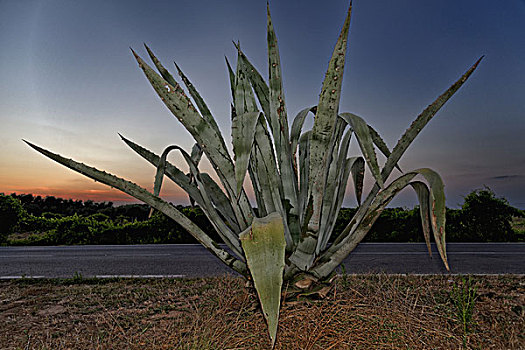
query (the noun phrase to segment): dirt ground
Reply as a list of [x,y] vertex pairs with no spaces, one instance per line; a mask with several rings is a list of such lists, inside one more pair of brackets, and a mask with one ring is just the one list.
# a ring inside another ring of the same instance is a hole
[[[65,280],[34,280],[0,281],[0,349],[269,349],[269,342],[263,317],[252,289],[245,287],[243,279],[229,276],[199,279],[85,279],[78,276]],[[453,288],[463,288],[468,278],[456,276],[344,275],[337,280],[327,299],[286,302],[282,307],[276,349],[499,349],[525,349],[525,278],[521,276],[472,276],[470,287],[476,288],[477,297],[468,331],[464,333],[454,302]]]

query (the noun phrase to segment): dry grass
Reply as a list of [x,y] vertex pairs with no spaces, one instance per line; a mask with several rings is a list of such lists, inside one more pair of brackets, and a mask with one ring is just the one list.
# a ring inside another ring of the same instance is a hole
[[[239,278],[225,276],[220,278],[181,280],[154,279],[112,280],[90,280],[6,281],[0,282],[0,348],[5,349],[267,349],[269,343],[263,318],[259,311],[255,295]],[[461,280],[456,276],[420,276],[350,275],[338,280],[327,300],[288,302],[282,308],[276,349],[460,349],[463,345],[462,327],[456,319],[450,293],[454,284]],[[525,278],[518,276],[484,276],[471,279],[477,285],[479,298],[474,309],[472,332],[465,337],[467,347],[473,349],[524,349]]]

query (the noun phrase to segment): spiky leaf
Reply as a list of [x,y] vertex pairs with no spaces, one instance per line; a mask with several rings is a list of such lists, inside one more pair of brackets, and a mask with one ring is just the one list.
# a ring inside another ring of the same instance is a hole
[[351,4],[350,6],[344,24],[330,60],[321,91],[317,108],[310,144],[309,184],[308,205],[312,207],[312,214],[307,226],[308,232],[303,236],[290,260],[301,269],[306,270],[311,266],[315,258],[315,251],[318,239],[324,192],[324,188],[329,160],[332,150],[333,141],[332,137],[338,116],[339,102],[341,94],[342,83],[351,13]]
[[392,151],[386,162],[382,172],[382,177],[385,182],[392,170],[406,150],[416,137],[432,118],[440,109],[454,94],[466,81],[474,71],[483,58],[482,55],[468,71],[463,74],[461,78],[457,81],[431,104],[418,116],[400,139]]
[[247,112],[249,113],[237,114],[232,121],[232,139],[235,163],[235,173],[237,185],[236,187],[237,195],[240,195],[244,180],[248,167],[249,160],[253,145],[257,122],[260,116],[261,112]]
[[194,223],[171,204],[152,194],[143,188],[131,182],[70,159],[65,158],[28,142],[24,141],[31,147],[49,158],[85,176],[117,189],[149,205],[155,209],[160,211],[175,221],[180,225],[195,238],[206,248],[221,260],[228,266],[245,276],[247,272],[246,264],[232,256],[231,254],[224,250]]

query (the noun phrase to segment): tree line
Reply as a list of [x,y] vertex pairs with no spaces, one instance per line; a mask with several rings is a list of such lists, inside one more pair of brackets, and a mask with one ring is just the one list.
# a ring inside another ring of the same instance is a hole
[[[59,198],[52,196],[42,197],[29,194],[0,195],[0,245],[62,245],[85,244],[139,244],[172,243],[197,243],[194,238],[178,225],[163,214],[156,212],[149,218],[150,208],[144,204],[132,204],[115,206],[110,202],[94,202]],[[446,228],[448,242],[494,242],[525,241],[525,232],[512,226],[512,221],[525,216],[523,211],[511,206],[506,199],[497,197],[489,187],[471,192],[466,196],[460,209],[447,209]],[[419,210],[417,206],[412,209],[402,208],[389,208],[385,209],[363,242],[424,242]],[[216,240],[220,241],[211,224],[199,207],[183,206],[176,207]],[[342,208],[337,219],[334,238],[342,231],[355,212],[356,208]]]

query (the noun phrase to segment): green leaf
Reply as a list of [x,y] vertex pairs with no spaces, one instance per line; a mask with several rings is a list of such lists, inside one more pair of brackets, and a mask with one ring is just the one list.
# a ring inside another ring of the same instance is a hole
[[256,142],[252,151],[250,166],[250,174],[252,181],[260,214],[259,216],[264,216],[271,212],[277,211],[275,204],[278,200],[273,198],[276,194],[273,182],[270,178],[265,162],[265,158],[260,148]]
[[[168,146],[163,152],[161,156],[158,164],[154,182],[154,189],[153,193],[155,196],[159,196],[164,176],[165,172],[166,164],[166,160],[167,156],[171,150],[173,150],[177,148],[177,146]],[[153,213],[153,208],[152,208],[149,213],[149,217],[151,217]]]
[[445,243],[445,200],[443,183],[439,175],[431,169],[423,168],[406,173],[395,180],[382,190],[378,192],[367,209],[364,216],[356,221],[354,219],[341,234],[344,238],[335,242],[319,258],[319,264],[310,271],[313,275],[319,278],[323,278],[329,275],[348,255],[358,245],[368,232],[383,210],[397,194],[404,188],[409,185],[415,176],[419,175],[423,175],[429,184],[430,190],[429,200],[431,211],[431,222],[439,253],[447,270],[449,270],[446,254]]
[[[344,170],[346,155],[339,157],[339,148],[346,123],[342,120],[338,119],[334,132],[333,140],[332,153],[330,159],[330,165],[328,169],[328,173],[326,179],[326,183],[324,191],[323,202],[321,212],[321,218],[319,228],[319,238],[317,243],[316,254],[318,254],[323,244],[331,234],[328,230],[330,220],[332,219],[332,212],[334,210],[335,199],[337,195],[340,182],[340,175]],[[341,153],[345,153],[345,151],[341,149]]]
[[[387,158],[389,157],[391,153],[388,147],[385,142],[380,135],[372,126],[368,125],[370,136],[371,134],[372,140],[373,142],[376,146]],[[401,173],[402,171],[398,165],[396,163],[396,167]]]
[[212,179],[210,175],[206,173],[201,173],[201,178],[205,188],[213,203],[217,209],[222,215],[225,219],[228,225],[236,232],[240,232],[240,228],[235,215],[232,205],[230,201],[216,182]]
[[203,154],[202,148],[200,147],[198,143],[195,143],[193,147],[192,146],[191,157],[192,161],[197,165],[199,164]]
[[117,189],[135,198],[144,202],[155,209],[163,213],[175,221],[200,242],[205,247],[227,265],[245,276],[247,272],[246,265],[242,262],[223,249],[186,216],[178,211],[173,205],[152,194],[143,188],[131,182],[70,159],[65,158],[28,142],[24,141],[31,147],[49,158],[85,176]]
[[[191,183],[190,178],[179,169],[167,161],[165,161],[165,172],[166,176],[185,191],[189,196],[191,198],[197,202],[200,206],[202,202],[202,198],[199,191],[195,185]],[[158,168],[161,164],[161,157],[152,152],[145,148],[135,143],[130,140],[119,134],[122,140],[132,149],[150,163],[154,166]]]
[[312,208],[312,214],[307,226],[307,233],[303,235],[296,250],[297,254],[290,257],[291,261],[302,270],[307,270],[313,262],[317,245],[324,192],[324,188],[331,150],[333,132],[338,118],[338,113],[347,45],[347,39],[350,22],[351,4],[344,24],[330,60],[321,91],[310,142],[309,186],[308,201]]
[[235,85],[234,106],[237,114],[243,114],[249,112],[254,112],[258,111],[258,110],[252,88],[244,66],[244,62],[241,57],[240,48],[238,52],[237,67],[235,77],[236,78]]
[[271,124],[269,108],[269,88],[261,75],[257,70],[251,63],[246,56],[242,51],[239,46],[234,43],[238,51],[239,57],[242,61],[242,65],[241,66],[244,70],[244,72],[248,78],[255,93],[267,120]]
[[361,205],[361,200],[363,188],[364,179],[365,163],[364,159],[361,157],[356,157],[357,159],[352,164],[351,171],[354,187],[356,198],[358,205]]
[[430,219],[429,214],[430,216],[429,200],[430,192],[426,184],[422,182],[418,181],[414,181],[409,184],[413,187],[417,194],[420,205],[420,216],[421,218],[424,237],[430,257],[432,255],[430,240],[430,234],[431,226]]
[[[156,73],[133,51],[132,51],[140,67],[144,72],[151,85],[168,108],[186,128],[201,147],[208,158],[230,198],[236,198],[235,189],[236,183],[233,163],[221,140],[222,138],[197,111],[180,86],[174,87]],[[247,227],[253,215],[251,207],[245,194],[240,197],[238,205],[233,206],[238,220],[242,227]]]
[[418,116],[400,139],[392,151],[391,155],[388,157],[382,172],[382,177],[386,182],[386,180],[397,163],[411,143],[432,118],[440,109],[467,80],[477,67],[483,57],[483,55],[466,73],[441,95]]
[[225,58],[228,70],[229,75],[230,85],[232,97],[233,100],[235,97],[235,84],[236,78],[232,68],[226,56]]
[[380,187],[384,186],[374,147],[372,136],[371,136],[369,127],[365,121],[357,115],[350,113],[342,113],[341,116],[347,118],[355,134],[364,157],[369,168],[376,181]]
[[285,249],[286,245],[284,237],[284,229],[282,216],[275,212],[263,218],[254,218],[251,227],[241,233],[240,238],[242,246],[244,250],[249,270],[252,276],[257,293],[262,307],[263,313],[268,325],[269,333],[273,348],[276,338],[280,304],[281,292],[283,281],[283,274],[285,263]]
[[160,158],[159,165],[158,163],[154,184],[154,190],[153,194],[156,196],[159,196],[165,172],[166,164],[166,159],[170,151],[180,148],[177,146],[168,146],[163,152]]
[[[240,228],[233,209],[232,205],[229,200],[217,184],[206,174],[202,174],[206,188],[214,204],[225,218],[230,226],[239,232]],[[202,197],[200,191],[194,183],[190,181],[190,177],[185,174],[166,160],[165,167],[165,172],[166,176],[179,186],[201,207],[205,205]],[[159,167],[161,157],[120,135],[122,139],[126,144],[154,166]]]
[[235,116],[232,122],[232,139],[235,163],[235,172],[237,184],[236,189],[238,195],[240,195],[244,180],[248,167],[248,165],[253,143],[255,138],[255,134],[257,122],[261,115],[261,112],[250,112],[246,113],[235,115]]
[[180,77],[188,90],[191,96],[195,102],[202,116],[216,132],[219,136],[224,148],[226,148],[225,143],[219,128],[215,120],[205,102],[194,86],[189,80],[176,63],[175,64],[176,68]]
[[169,72],[162,64],[146,44],[144,44],[145,47],[152,61],[161,75],[168,83],[174,87],[178,87],[178,84],[174,78]]
[[356,163],[361,162],[364,168],[364,161],[362,157],[353,157],[345,160],[344,167],[339,176],[337,190],[331,211],[326,224],[326,230],[327,234],[324,236],[317,253],[324,251],[332,234],[333,234],[336,221],[342,205],[345,195],[346,188],[350,174]]
[[217,133],[202,116],[198,113],[190,99],[185,94],[180,86],[173,86],[157,74],[133,51],[136,59],[154,89],[168,108],[174,114],[190,133],[203,149],[223,183],[230,191],[233,195],[232,187],[234,180],[234,173],[232,161],[222,143]]
[[[267,208],[268,212],[276,211],[281,214],[285,218],[287,214],[282,200],[283,196],[282,184],[279,177],[276,158],[268,129],[267,129],[265,120],[259,117],[256,129],[255,138],[255,145],[258,151],[257,156],[257,163],[259,167],[258,172],[261,171],[261,173],[266,175],[269,186],[268,188],[272,198],[274,210],[269,210],[270,206],[268,204]],[[293,245],[293,238],[288,225],[288,221],[284,220],[285,230],[285,236],[288,249],[291,249]]]
[[448,264],[446,253],[445,232],[446,209],[445,202],[444,185],[442,180],[438,173],[430,169],[427,168],[417,171],[424,176],[428,183],[430,190],[429,197],[430,219],[435,240],[438,250],[447,270],[450,270]]
[[269,117],[271,121],[271,128],[276,147],[279,153],[284,145],[288,145],[288,126],[287,113],[284,98],[284,93],[282,83],[282,74],[277,39],[271,19],[269,7],[267,3],[267,38],[268,48],[269,70]]
[[283,201],[288,204],[286,206],[288,227],[292,233],[293,237],[298,241],[300,235],[298,193],[298,186],[296,174],[293,167],[293,155],[290,148],[289,131],[288,120],[282,81],[282,75],[277,38],[273,27],[269,7],[267,3],[267,35],[269,70],[269,113],[266,117],[271,121],[270,125],[274,142],[280,175],[280,180],[283,191]]
[[299,174],[300,178],[299,187],[299,204],[301,215],[301,226],[304,226],[305,220],[309,220],[306,217],[306,208],[308,200],[309,178],[309,162],[310,142],[311,130],[302,134],[299,140]]
[[189,167],[191,173],[197,184],[203,199],[203,204],[201,208],[223,241],[241,260],[243,256],[239,240],[230,228],[225,224],[212,203],[208,193],[201,177],[201,174],[194,162],[192,161],[191,156],[186,153],[185,150],[177,146],[173,146],[173,149],[179,150]]
[[297,147],[304,123],[307,116],[309,112],[315,114],[317,107],[313,106],[314,107],[309,107],[302,110],[297,114],[293,121],[290,133],[290,142],[291,146],[290,148],[292,154],[296,154]]

